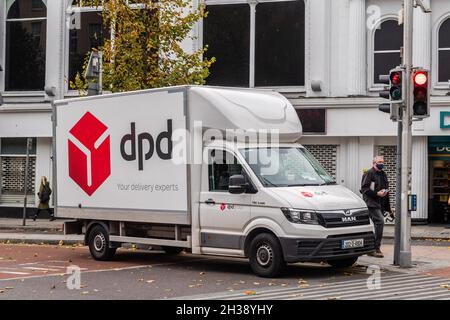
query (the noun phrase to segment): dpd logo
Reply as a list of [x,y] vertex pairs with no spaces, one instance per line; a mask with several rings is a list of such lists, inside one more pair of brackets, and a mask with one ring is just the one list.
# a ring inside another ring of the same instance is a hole
[[110,136],[105,125],[89,112],[86,112],[83,116],[73,127],[69,132],[68,149],[69,175],[78,186],[90,196],[94,193],[111,174],[110,147]]

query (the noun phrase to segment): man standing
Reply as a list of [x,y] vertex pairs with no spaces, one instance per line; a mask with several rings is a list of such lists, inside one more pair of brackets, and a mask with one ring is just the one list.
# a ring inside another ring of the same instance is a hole
[[373,222],[375,227],[375,252],[369,255],[380,258],[383,258],[384,256],[380,249],[384,225],[384,217],[383,212],[389,212],[392,216],[392,211],[389,199],[389,186],[386,173],[383,171],[384,167],[384,158],[381,156],[376,156],[373,160],[373,167],[368,172],[363,175],[362,181],[361,192],[366,203],[369,209],[369,215]]

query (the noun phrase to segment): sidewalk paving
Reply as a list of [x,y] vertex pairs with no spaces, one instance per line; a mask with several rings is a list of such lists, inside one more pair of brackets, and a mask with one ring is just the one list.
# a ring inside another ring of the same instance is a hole
[[[63,223],[68,220],[57,219],[53,221],[51,221],[44,219],[39,219],[35,221],[28,219],[26,221],[26,225],[22,227],[22,219],[0,218],[0,240],[23,241],[30,241],[32,240],[41,242],[65,240],[70,241],[77,241],[82,238],[79,236],[65,236],[63,233]],[[413,240],[435,240],[450,241],[450,228],[445,225],[417,225],[412,227],[412,231],[411,232]],[[394,225],[385,225],[384,232],[384,239],[394,239]]]
[[13,232],[17,233],[21,233],[58,234],[63,234],[63,224],[65,220],[57,219],[53,221],[49,221],[48,219],[37,219],[35,222],[31,219],[27,219],[25,227],[22,225],[23,223],[22,219],[4,218],[0,218],[0,233]]
[[24,227],[22,219],[0,218],[0,241],[6,242],[7,241],[16,243],[19,242],[34,243],[59,244],[61,240],[65,244],[77,244],[83,241],[83,235],[63,235],[63,224],[65,220],[58,219],[53,221],[50,221],[46,219],[39,219],[35,221],[31,219],[27,219]]
[[[433,239],[450,240],[450,225],[413,225],[411,229],[411,236],[413,240],[424,240]],[[383,236],[386,239],[394,239],[395,226],[393,225],[385,225]]]

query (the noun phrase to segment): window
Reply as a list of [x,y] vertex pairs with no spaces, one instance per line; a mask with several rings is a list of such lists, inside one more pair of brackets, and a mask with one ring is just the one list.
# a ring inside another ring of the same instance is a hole
[[439,30],[439,34],[438,65],[439,63],[438,72],[439,72],[438,79],[439,82],[444,82],[448,83],[448,80],[450,80],[450,18],[447,18],[441,26]]
[[273,3],[259,3],[256,7],[256,34],[255,57],[255,86],[304,86],[304,56],[305,48],[304,44],[305,40],[304,5],[302,1],[290,1],[292,2]]
[[236,158],[231,154],[225,151],[219,150],[212,150],[210,154],[208,167],[209,187],[209,191],[228,191],[229,183],[229,178],[234,175],[241,174],[245,174],[241,164],[239,164]]
[[326,134],[326,109],[296,109],[297,113],[300,119],[302,126],[302,130],[304,134]]
[[[23,200],[25,176],[27,139],[25,138],[1,138],[0,143],[0,202],[5,203],[16,203],[18,199]],[[34,188],[36,169],[36,138],[32,138],[32,142],[31,147],[28,168],[28,172],[27,191],[29,195],[29,200],[34,201]],[[22,198],[17,198],[18,195]]]
[[32,0],[32,10],[35,11],[45,10],[45,6],[43,2],[40,0]]
[[10,6],[7,14],[6,27],[6,52],[5,75],[5,90],[10,91],[43,91],[45,86],[46,40],[46,8],[43,1],[15,0]]
[[[26,155],[27,142],[27,138],[3,138],[2,137],[1,142],[0,154],[5,155]],[[30,154],[36,154],[36,138],[33,138],[32,141],[31,145]]]
[[84,62],[89,52],[91,52],[93,48],[97,49],[103,45],[105,37],[109,37],[110,31],[103,26],[103,20],[101,11],[93,10],[93,8],[84,7],[80,7],[76,17],[74,18],[79,20],[72,25],[75,27],[70,30],[69,39],[69,81],[74,81],[77,74],[78,73],[82,74]]
[[[255,174],[264,186],[269,187],[311,186],[316,186],[328,184],[335,184],[334,180],[311,154],[305,148],[277,147],[267,148],[262,147],[258,148],[251,148],[241,149],[240,151]],[[275,168],[278,170],[273,170]]]
[[403,45],[403,26],[399,26],[397,20],[387,20],[381,24],[379,29],[376,30],[374,40],[374,74],[373,83],[379,83],[379,75],[388,74],[390,70],[401,64],[400,49]]
[[292,1],[274,1],[255,4],[252,0],[247,3],[220,5],[207,4],[208,17],[203,20],[203,44],[208,46],[207,58],[215,57],[218,61],[210,68],[210,75],[206,80],[208,84],[243,87],[266,86],[270,87],[287,86],[305,86],[305,5],[303,0],[294,0]]
[[248,86],[249,82],[250,36],[250,6],[246,4],[238,5],[216,5],[207,7],[208,17],[204,20],[203,27],[204,37],[202,42],[209,47],[206,56],[210,58],[215,56],[217,60],[212,66],[210,70],[210,75],[207,79],[208,84],[213,85],[235,86],[244,87]]

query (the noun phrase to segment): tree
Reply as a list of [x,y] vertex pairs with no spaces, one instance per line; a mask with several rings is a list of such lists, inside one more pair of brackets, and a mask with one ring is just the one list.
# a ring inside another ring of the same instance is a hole
[[[185,52],[181,47],[181,42],[186,39],[195,39],[190,36],[190,32],[196,23],[207,15],[203,4],[193,8],[192,1],[186,0],[83,0],[83,6],[102,7],[103,22],[111,27],[112,39],[106,39],[103,45],[99,48],[103,53],[103,83],[104,90],[119,92],[168,86],[194,84],[199,85],[204,84],[209,73],[209,69],[216,58],[206,59],[202,58],[208,47],[201,48],[193,53]],[[78,74],[75,82],[71,82],[71,87],[80,91],[84,91],[86,87],[86,81]]]

